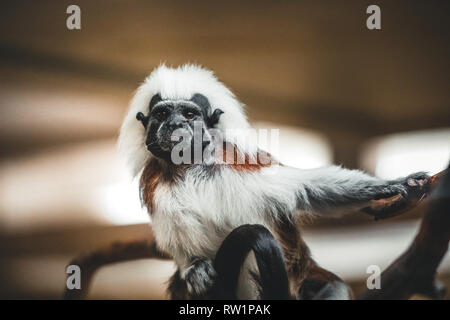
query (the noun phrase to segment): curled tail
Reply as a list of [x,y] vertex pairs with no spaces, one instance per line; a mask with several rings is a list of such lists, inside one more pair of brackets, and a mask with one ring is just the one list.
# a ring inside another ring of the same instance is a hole
[[[266,299],[290,299],[289,290],[289,285],[284,258],[281,249],[276,240],[268,229],[261,225],[252,225],[246,224],[235,229],[226,237],[216,255],[214,266],[217,273],[216,285],[213,291],[213,298],[218,299],[238,299],[238,290],[240,276],[245,272],[249,272],[253,277],[257,284],[258,290],[257,298]],[[256,261],[257,270],[247,270],[247,262],[252,252],[254,255],[254,261]],[[252,284],[244,283],[244,286]]]

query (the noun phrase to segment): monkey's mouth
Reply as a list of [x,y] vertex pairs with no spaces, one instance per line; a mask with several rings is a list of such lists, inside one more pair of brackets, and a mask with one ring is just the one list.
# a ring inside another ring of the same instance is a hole
[[170,151],[166,150],[163,149],[158,142],[151,142],[153,143],[148,143],[146,146],[148,151],[149,151],[155,156],[159,158],[166,159],[167,159],[168,155],[170,158]]
[[[177,145],[174,143],[168,145],[162,144],[158,142],[151,142],[146,144],[147,150],[153,154],[156,157],[169,162],[173,162],[171,157],[173,148]],[[195,155],[195,147],[192,139],[190,142],[190,147],[185,149],[181,149],[177,150],[177,157],[183,158],[186,154],[191,162],[185,163],[186,164],[190,163],[194,163]],[[210,145],[211,140],[205,140],[200,144],[202,158],[203,157],[203,153],[206,147]]]

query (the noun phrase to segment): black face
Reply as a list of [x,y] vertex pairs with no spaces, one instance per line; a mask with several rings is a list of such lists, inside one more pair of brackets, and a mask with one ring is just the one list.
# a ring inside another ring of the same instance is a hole
[[170,160],[170,153],[172,149],[179,141],[172,138],[174,131],[178,129],[184,129],[184,133],[190,133],[192,142],[192,134],[194,131],[194,123],[200,124],[203,132],[214,126],[218,122],[219,118],[223,111],[217,109],[211,114],[211,107],[207,98],[204,95],[196,93],[190,100],[163,100],[158,93],[151,100],[149,106],[149,112],[148,117],[139,112],[135,117],[145,126],[147,135],[146,140],[147,149],[154,155],[165,160]]

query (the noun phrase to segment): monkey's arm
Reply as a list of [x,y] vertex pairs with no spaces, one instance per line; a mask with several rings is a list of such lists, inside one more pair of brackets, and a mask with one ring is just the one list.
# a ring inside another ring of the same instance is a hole
[[406,177],[393,180],[385,180],[374,177],[357,170],[350,170],[335,166],[331,167],[309,170],[301,170],[297,177],[299,180],[299,188],[297,192],[298,202],[299,209],[316,214],[320,214],[325,215],[348,212],[365,209],[366,212],[376,216],[378,212],[376,209],[369,210],[368,207],[371,202],[398,196],[399,199],[390,211],[402,210],[411,201],[416,202],[420,200],[426,193],[424,186],[429,176],[423,172],[414,173]]

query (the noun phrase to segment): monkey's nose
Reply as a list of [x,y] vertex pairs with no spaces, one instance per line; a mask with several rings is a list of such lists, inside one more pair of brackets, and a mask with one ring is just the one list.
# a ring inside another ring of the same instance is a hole
[[173,122],[169,123],[169,127],[172,131],[176,129],[182,128],[184,124],[182,121],[171,121]]

